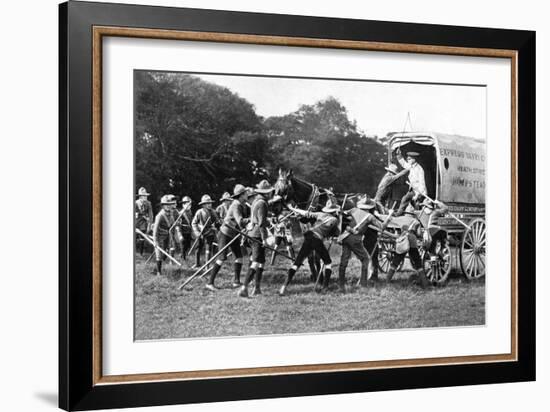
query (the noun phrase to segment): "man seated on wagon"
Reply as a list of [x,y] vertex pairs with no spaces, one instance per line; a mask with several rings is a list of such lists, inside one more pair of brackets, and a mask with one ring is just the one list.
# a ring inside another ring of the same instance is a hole
[[408,178],[410,187],[408,191],[401,200],[399,208],[395,215],[396,216],[402,216],[407,207],[412,201],[416,202],[421,200],[427,194],[427,190],[425,181],[424,170],[417,160],[419,153],[410,151],[406,155],[406,161],[403,157],[399,148],[396,151],[397,160],[403,168],[409,170],[409,176]]

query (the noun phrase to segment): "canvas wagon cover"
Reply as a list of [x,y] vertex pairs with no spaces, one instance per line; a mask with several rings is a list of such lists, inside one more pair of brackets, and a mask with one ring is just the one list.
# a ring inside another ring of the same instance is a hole
[[485,141],[470,137],[438,133],[418,133],[401,133],[393,135],[390,141],[390,148],[392,152],[397,148],[412,142],[422,145],[435,146],[438,153],[437,161],[441,179],[438,186],[437,199],[448,203],[485,204]]

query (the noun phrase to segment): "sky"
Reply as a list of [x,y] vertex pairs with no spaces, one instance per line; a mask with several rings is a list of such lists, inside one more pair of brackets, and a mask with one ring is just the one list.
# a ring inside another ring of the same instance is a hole
[[[485,139],[486,109],[485,104],[486,88],[477,86],[395,83],[349,80],[302,79],[228,75],[208,75],[202,74],[197,76],[205,80],[228,88],[254,105],[258,115],[265,117],[283,115],[297,110],[303,104],[313,104],[330,96],[337,98],[347,109],[349,118],[356,121],[360,130],[367,134],[382,137],[389,132],[403,131],[409,112],[413,131],[428,131],[455,134]],[[406,131],[412,131],[407,122]]]

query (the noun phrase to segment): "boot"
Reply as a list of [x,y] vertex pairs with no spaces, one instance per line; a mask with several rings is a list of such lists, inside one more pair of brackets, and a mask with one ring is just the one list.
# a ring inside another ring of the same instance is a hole
[[156,275],[159,276],[161,276],[162,272],[162,261],[158,260],[156,263],[157,271]]
[[283,297],[286,293],[286,288],[287,288],[296,272],[296,269],[292,268],[291,267],[288,271],[287,278],[285,281],[285,282],[281,287],[279,291],[279,295]]
[[345,293],[345,267],[344,269],[341,265],[339,268],[338,279],[338,284],[339,290],[343,293]]
[[245,279],[244,283],[239,292],[239,296],[242,297],[247,297],[249,296],[248,291],[248,286],[253,277],[255,272],[255,268],[250,267],[245,278]]
[[368,282],[369,276],[368,277],[369,266],[368,262],[362,262],[361,265],[361,269],[360,282],[359,282],[362,287],[366,287],[368,286]]
[[236,262],[235,264],[234,262],[234,279],[232,285],[234,288],[241,286],[240,277],[240,275],[242,267],[242,263],[240,263]]
[[391,282],[396,270],[395,268],[391,267],[388,272],[386,278],[386,280],[388,283]]
[[209,285],[212,286],[215,290],[214,282],[215,284],[215,279],[221,267],[222,266],[217,263],[214,263],[211,272],[208,284],[207,284],[207,288],[210,289],[212,289],[208,287]]
[[197,268],[201,267],[201,262],[200,258],[201,254],[200,249],[196,249],[198,250],[195,252],[196,262],[194,267],[192,268]]
[[263,268],[257,268],[255,272],[255,284],[252,293],[253,296],[260,295],[262,294],[261,289],[261,281],[263,270]]
[[329,287],[330,279],[332,272],[332,270],[327,268],[325,268],[323,282],[323,291],[328,291]]

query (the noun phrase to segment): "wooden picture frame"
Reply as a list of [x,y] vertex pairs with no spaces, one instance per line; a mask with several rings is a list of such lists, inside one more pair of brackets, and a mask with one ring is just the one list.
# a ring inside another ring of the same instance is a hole
[[[535,252],[534,176],[535,128],[535,33],[528,31],[461,27],[188,9],[77,2],[60,4],[59,48],[60,122],[59,165],[60,198],[59,297],[59,406],[67,410],[77,410],[327,394],[535,380],[535,276],[532,270]],[[102,295],[102,178],[102,39],[106,36],[129,37],[196,41],[383,51],[447,55],[495,57],[512,60],[511,142],[512,218],[511,353],[507,354],[332,364],[303,365],[135,375],[102,376]]]

